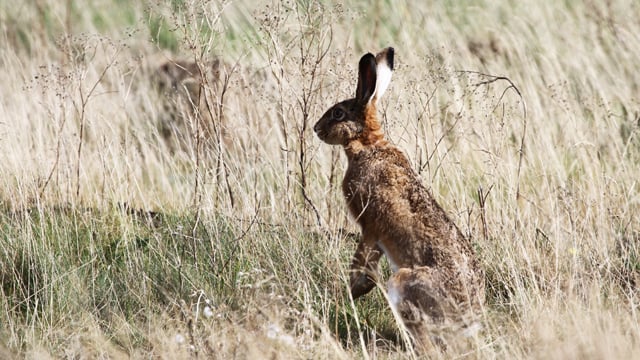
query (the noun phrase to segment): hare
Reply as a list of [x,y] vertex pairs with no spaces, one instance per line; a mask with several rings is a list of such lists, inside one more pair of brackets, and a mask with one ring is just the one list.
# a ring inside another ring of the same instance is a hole
[[[210,62],[206,62],[200,67],[195,61],[187,61],[173,60],[165,62],[154,71],[151,78],[157,89],[163,107],[160,120],[159,131],[172,154],[182,150],[189,150],[193,148],[192,141],[193,126],[188,119],[194,119],[196,114],[200,115],[202,120],[200,124],[202,130],[202,134],[205,139],[216,139],[215,127],[212,113],[205,103],[204,96],[205,79],[202,77],[201,70],[205,72],[211,87],[216,90],[225,75],[231,67],[219,59],[215,59]],[[232,139],[227,132],[225,124],[218,123],[222,138],[226,144],[232,143]]]
[[366,294],[376,286],[378,260],[385,254],[393,272],[387,284],[387,292],[390,304],[399,315],[412,335],[417,346],[425,351],[433,347],[433,340],[440,339],[434,335],[434,328],[455,324],[470,325],[467,320],[479,311],[484,301],[484,275],[470,243],[424,186],[402,151],[385,140],[376,112],[376,104],[390,83],[394,59],[394,49],[390,47],[375,55],[367,53],[360,60],[355,98],[346,100],[332,106],[313,127],[320,140],[328,144],[342,146],[349,161],[342,185],[342,190],[351,214],[361,226],[362,236],[351,264],[350,289],[354,299]]

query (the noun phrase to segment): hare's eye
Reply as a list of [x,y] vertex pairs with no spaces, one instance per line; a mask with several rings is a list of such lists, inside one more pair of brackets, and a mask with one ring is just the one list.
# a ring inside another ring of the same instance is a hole
[[345,111],[340,108],[335,108],[332,113],[332,118],[333,116],[334,120],[340,121],[344,119],[345,115]]

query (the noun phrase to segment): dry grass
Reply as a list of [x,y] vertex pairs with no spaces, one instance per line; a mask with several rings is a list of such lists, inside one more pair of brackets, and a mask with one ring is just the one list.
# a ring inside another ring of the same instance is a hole
[[[0,70],[0,264],[1,357],[49,358],[413,358],[379,290],[354,304],[347,296],[346,271],[357,230],[347,217],[339,187],[345,162],[339,150],[322,145],[310,128],[328,106],[353,94],[356,64],[361,53],[394,45],[398,66],[381,110],[389,138],[405,150],[426,184],[464,232],[472,238],[487,273],[487,301],[483,330],[475,340],[452,344],[443,358],[630,358],[639,352],[640,217],[637,179],[640,172],[640,74],[640,35],[639,4],[630,1],[592,2],[474,2],[413,5],[379,1],[372,5],[318,1],[262,2],[151,1],[136,5],[108,0],[89,6],[60,1],[29,2],[19,6],[0,5]],[[171,149],[159,125],[167,119],[167,102],[185,101],[157,88],[157,66],[171,60],[193,61],[202,73],[197,109],[179,112],[186,146]],[[206,69],[216,58],[227,64],[217,76]]]

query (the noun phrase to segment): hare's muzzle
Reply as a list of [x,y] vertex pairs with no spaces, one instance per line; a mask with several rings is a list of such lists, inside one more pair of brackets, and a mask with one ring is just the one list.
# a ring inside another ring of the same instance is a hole
[[322,132],[320,124],[320,121],[319,121],[314,125],[313,129],[316,134],[318,137],[322,138]]

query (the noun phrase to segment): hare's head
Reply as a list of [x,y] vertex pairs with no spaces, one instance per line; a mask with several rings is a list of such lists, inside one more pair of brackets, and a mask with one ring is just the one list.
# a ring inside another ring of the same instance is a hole
[[345,146],[354,141],[359,141],[364,145],[372,144],[383,137],[376,114],[376,102],[386,90],[390,82],[393,66],[394,48],[388,47],[375,56],[370,53],[365,54],[359,61],[359,70],[355,98],[343,101],[332,106],[320,119],[314,126],[314,130],[320,139],[329,144]]

